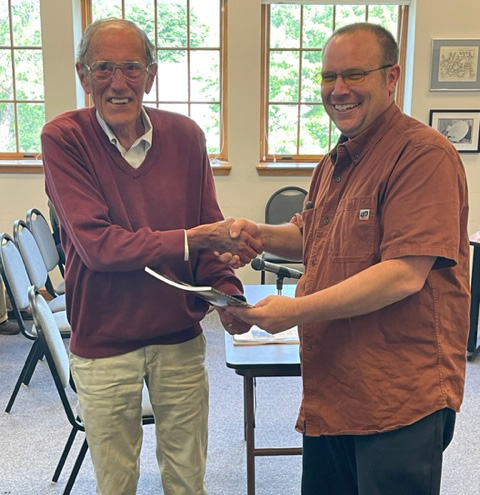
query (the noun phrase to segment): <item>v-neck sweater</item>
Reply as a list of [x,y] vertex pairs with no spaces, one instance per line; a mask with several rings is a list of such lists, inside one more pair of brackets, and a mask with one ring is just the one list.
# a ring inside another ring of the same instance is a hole
[[184,230],[198,225],[217,221],[223,218],[216,199],[214,181],[202,131],[190,118],[178,114],[147,108],[153,127],[153,144],[140,168],[132,168],[111,143],[95,117],[95,107],[64,113],[45,125],[42,135],[42,142],[47,194],[55,206],[61,225],[61,237],[66,256],[65,280],[67,315],[72,328],[71,351],[79,356],[91,358],[118,355],[147,345],[178,343],[195,337],[201,333],[200,322],[209,307],[202,299],[162,283],[145,272],[144,267],[149,266],[175,279],[192,284],[213,286],[231,294],[240,294],[242,290],[240,282],[229,268],[208,251],[190,252],[190,261],[184,261]]

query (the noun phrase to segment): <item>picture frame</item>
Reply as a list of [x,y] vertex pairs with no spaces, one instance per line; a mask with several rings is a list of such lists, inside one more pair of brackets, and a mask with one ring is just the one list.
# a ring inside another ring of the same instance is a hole
[[430,111],[429,125],[444,135],[455,147],[460,153],[480,153],[479,143],[480,139],[480,110],[439,110],[435,109]]
[[430,87],[430,91],[480,91],[480,39],[434,39],[432,42],[432,54]]

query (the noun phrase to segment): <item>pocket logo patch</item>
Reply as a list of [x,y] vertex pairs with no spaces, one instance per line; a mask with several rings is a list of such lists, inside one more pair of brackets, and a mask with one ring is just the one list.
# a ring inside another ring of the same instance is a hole
[[368,221],[370,216],[370,209],[361,209],[359,212],[359,220],[362,221]]

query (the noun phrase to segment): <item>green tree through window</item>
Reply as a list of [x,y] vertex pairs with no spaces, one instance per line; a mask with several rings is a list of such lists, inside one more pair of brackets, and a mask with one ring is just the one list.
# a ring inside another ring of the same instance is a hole
[[40,134],[45,121],[44,83],[43,76],[42,43],[40,20],[40,0],[0,0],[0,156],[7,158],[25,158],[34,157],[40,152]]

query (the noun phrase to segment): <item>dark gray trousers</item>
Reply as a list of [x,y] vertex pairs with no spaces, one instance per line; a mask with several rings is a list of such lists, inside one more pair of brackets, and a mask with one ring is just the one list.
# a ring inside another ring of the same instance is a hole
[[411,425],[383,433],[367,435],[343,435],[337,436],[303,437],[303,460],[302,495],[439,495],[440,491],[443,452],[453,438],[456,413],[447,407],[432,414]]

